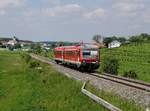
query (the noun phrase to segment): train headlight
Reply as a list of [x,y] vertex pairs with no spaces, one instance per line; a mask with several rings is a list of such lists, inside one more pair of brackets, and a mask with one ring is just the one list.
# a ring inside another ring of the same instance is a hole
[[85,65],[86,65],[86,63],[83,59],[82,64]]

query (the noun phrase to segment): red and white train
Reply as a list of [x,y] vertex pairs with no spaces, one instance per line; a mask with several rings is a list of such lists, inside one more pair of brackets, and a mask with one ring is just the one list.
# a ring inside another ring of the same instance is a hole
[[54,50],[55,59],[56,63],[60,63],[68,65],[73,66],[79,69],[94,70],[98,68],[99,66],[100,59],[98,58],[100,58],[99,49],[96,45],[90,44],[83,44],[79,45],[73,46],[68,46],[56,47]]

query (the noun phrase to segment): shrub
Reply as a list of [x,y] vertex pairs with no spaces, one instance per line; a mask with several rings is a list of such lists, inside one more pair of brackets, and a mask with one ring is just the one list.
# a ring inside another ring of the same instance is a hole
[[24,62],[29,63],[30,59],[31,61],[31,56],[29,54],[23,53],[22,52],[21,57],[26,61]]
[[40,63],[37,61],[30,61],[29,66],[29,68],[35,68],[40,66]]
[[31,56],[27,54],[25,57],[25,62],[28,63],[29,63],[30,59],[31,61]]
[[109,57],[105,57],[103,61],[102,60],[102,64],[101,71],[103,72],[117,75],[118,73],[119,63],[117,59],[110,56]]
[[136,72],[134,70],[130,70],[125,72],[124,72],[123,76],[125,77],[132,78],[134,79],[138,77]]

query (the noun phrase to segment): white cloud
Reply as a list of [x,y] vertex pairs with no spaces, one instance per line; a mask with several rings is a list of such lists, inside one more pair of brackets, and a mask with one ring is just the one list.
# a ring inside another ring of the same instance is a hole
[[23,4],[23,1],[25,0],[0,0],[0,9],[3,9],[11,7],[18,7]]
[[130,16],[136,16],[138,12],[142,11],[145,7],[145,4],[141,1],[143,0],[116,0],[118,1],[114,4],[113,8],[117,9],[120,13],[121,15]]
[[53,8],[46,8],[42,9],[42,13],[47,16],[55,16],[63,14],[69,14],[81,12],[81,8],[82,9],[80,5],[76,4],[69,4],[65,5],[57,6]]
[[4,15],[6,13],[6,9],[7,10],[10,8],[15,8],[19,7],[23,5],[25,0],[0,0],[0,15]]
[[60,0],[49,0],[47,1],[51,4],[60,4]]
[[150,14],[149,16],[150,10],[148,10],[148,11],[144,13],[142,17],[143,21],[142,22],[150,24]]
[[85,13],[83,16],[89,19],[96,18],[100,18],[104,16],[105,16],[106,12],[104,9],[100,8],[99,8],[95,10],[90,12]]
[[124,2],[116,4],[116,6],[119,10],[120,8],[120,11],[124,12],[128,12],[135,11],[139,9],[143,9],[144,8],[144,4],[132,3],[127,3],[129,2],[123,3]]
[[4,10],[0,10],[0,15],[5,15],[6,12]]

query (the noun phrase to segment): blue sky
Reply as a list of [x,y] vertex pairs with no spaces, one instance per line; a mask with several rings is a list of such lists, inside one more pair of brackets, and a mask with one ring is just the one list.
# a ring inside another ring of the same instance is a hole
[[50,41],[56,40],[61,41],[90,41],[93,35],[97,34],[101,34],[103,36],[110,36],[114,35],[121,36],[128,36],[137,34],[142,33],[150,33],[150,9],[149,4],[150,6],[150,0],[0,0],[0,36],[6,37],[10,37],[15,35],[21,39],[27,39],[35,41],[47,40]]

